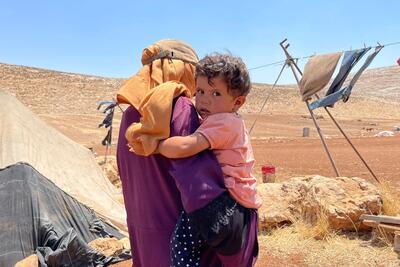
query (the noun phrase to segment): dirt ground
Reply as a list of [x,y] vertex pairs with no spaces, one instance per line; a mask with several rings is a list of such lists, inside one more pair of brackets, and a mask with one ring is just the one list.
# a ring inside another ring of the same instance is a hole
[[[270,164],[277,167],[277,171],[276,175],[278,180],[283,180],[288,177],[316,174],[327,176],[335,176],[335,172],[319,139],[313,139],[303,140],[295,139],[293,140],[271,140],[269,141],[257,140],[253,142],[255,157],[257,159],[256,170],[256,174],[261,169],[261,165]],[[352,138],[351,140],[379,180],[380,179],[390,181],[400,187],[400,135],[393,137],[376,137]],[[338,169],[340,176],[350,177],[355,176],[374,182],[374,179],[366,167],[344,138],[336,139],[326,140]]]
[[[272,165],[276,167],[276,180],[281,181],[297,176],[317,174],[325,176],[335,176],[335,174],[313,124],[312,120],[306,115],[293,115],[283,114],[256,116],[249,114],[244,114],[243,116],[249,129],[257,116],[257,118],[257,122],[251,134],[256,163],[254,173],[260,183],[261,181],[261,166],[266,165]],[[400,125],[400,120],[395,119],[365,118],[360,119],[348,118],[339,118],[338,121],[354,145],[376,175],[380,181],[387,181],[400,191],[400,132],[394,131],[395,137],[374,137],[378,132],[386,130],[393,130],[395,126]],[[96,128],[102,117],[98,115],[47,115],[40,115],[46,121],[72,139],[88,147],[92,147],[97,156],[102,157],[105,152],[105,147],[99,144],[107,130]],[[342,176],[355,176],[364,178],[372,182],[376,183],[370,173],[338,130],[328,117],[322,115],[318,120],[330,151],[339,171]],[[260,252],[256,267],[273,266],[310,266],[305,263],[306,252],[300,250],[283,256],[279,253],[270,251],[268,237],[261,237]],[[110,149],[109,153],[114,156],[117,141],[120,118],[120,114],[117,113],[114,123],[113,138],[114,145]],[[310,127],[310,137],[302,137],[304,127]],[[130,262],[123,262],[118,266],[130,266]]]
[[[305,113],[297,114],[267,114],[259,116],[252,114],[242,114],[249,129],[257,117],[257,121],[251,133],[252,141],[256,162],[254,173],[260,183],[261,181],[261,166],[266,165],[272,165],[276,167],[276,179],[280,181],[299,176],[317,174],[325,176],[336,176],[320,140],[311,118]],[[379,180],[387,181],[400,192],[400,133],[393,128],[400,125],[400,119],[395,118],[363,117],[357,118],[338,116],[337,120],[354,145],[376,175]],[[102,119],[102,114],[91,115],[87,114],[41,114],[40,116],[48,123],[75,141],[91,148],[100,158],[105,152],[105,147],[99,143],[106,134],[106,130],[96,128]],[[355,176],[364,178],[375,183],[374,179],[345,139],[326,114],[319,113],[317,122],[320,126],[341,176]],[[299,250],[284,256],[275,251],[271,252],[270,243],[267,236],[260,236],[260,252],[256,267],[273,266],[310,266],[305,263],[306,252]],[[113,145],[109,151],[110,155],[115,155],[121,113],[117,111],[113,126]],[[386,130],[393,131],[396,135],[392,137],[373,137],[378,133]],[[308,127],[310,131],[310,137],[302,137],[304,127]],[[129,263],[125,262],[120,265],[129,267]]]
[[[309,119],[299,120],[286,116],[267,116],[258,120],[252,141],[256,163],[254,173],[261,183],[261,166],[266,165],[272,165],[276,167],[276,177],[279,182],[292,177],[299,176],[317,174],[325,176],[336,176],[319,138]],[[345,121],[340,121],[347,134],[351,137],[351,141],[376,175],[380,181],[389,181],[395,188],[400,189],[400,131],[394,137],[373,137],[377,132],[392,128],[396,120]],[[374,183],[377,183],[347,142],[334,127],[329,125],[327,121],[321,121],[321,127],[328,136],[326,141],[334,159],[341,176],[355,176],[364,178]],[[269,244],[265,241],[260,243],[260,252],[256,267],[271,266],[309,266],[304,263],[304,255],[302,251],[283,257],[276,253],[271,253],[268,248]],[[302,137],[302,125],[310,126],[310,137]],[[100,156],[104,154],[105,150],[101,145],[95,145],[94,150]],[[247,124],[252,123],[251,118],[247,117]],[[115,146],[113,146],[110,153],[115,154]],[[371,128],[371,124],[374,129],[368,131],[364,128]]]
[[[251,134],[256,164],[254,171],[256,177],[261,178],[261,166],[266,165],[276,166],[276,174],[277,180],[283,180],[296,176],[317,174],[327,176],[335,176],[334,171],[311,119],[304,115],[284,115],[272,115],[258,116],[256,124]],[[390,181],[395,186],[400,188],[400,131],[393,131],[394,126],[400,125],[400,119],[365,119],[341,119],[337,120],[356,148],[375,174],[378,179]],[[98,130],[97,126],[102,118],[97,115],[90,116],[86,115],[46,115],[40,116],[51,125],[72,139],[88,147],[92,147],[97,155],[103,155],[106,149],[100,143],[106,132],[104,128]],[[361,177],[373,182],[373,178],[363,163],[329,118],[324,117],[317,120],[326,139],[326,143],[337,166],[340,176],[354,176]],[[109,153],[115,155],[115,146],[117,142],[120,113],[114,121],[113,138],[113,145]],[[392,137],[373,137],[378,133],[389,129],[396,134]],[[253,123],[256,116],[255,115],[243,115],[249,129]],[[302,137],[304,127],[308,127],[310,131],[310,137]]]
[[[261,166],[266,165],[272,165],[276,167],[276,179],[280,181],[297,176],[317,174],[325,176],[336,176],[317,133],[310,119],[299,116],[292,116],[282,115],[280,116],[264,116],[259,118],[253,133],[252,143],[256,160],[256,164],[254,172],[260,183],[261,181]],[[392,130],[397,120],[369,120],[339,120],[339,122],[355,146],[380,181],[387,181],[400,191],[400,132],[396,132],[394,137],[373,137],[377,133],[384,130]],[[326,141],[334,159],[341,176],[355,176],[364,178],[376,184],[376,182],[360,159],[332,123],[326,119],[320,119],[321,128],[327,137]],[[256,267],[273,266],[310,266],[304,263],[305,256],[301,250],[284,257],[276,253],[272,253],[268,248],[269,244],[265,241],[260,243],[260,252]],[[104,147],[95,144],[94,149],[99,156],[104,154]],[[310,127],[310,137],[302,137],[303,127]],[[254,116],[245,116],[247,124],[252,124]],[[115,154],[115,145],[111,150],[111,154]]]

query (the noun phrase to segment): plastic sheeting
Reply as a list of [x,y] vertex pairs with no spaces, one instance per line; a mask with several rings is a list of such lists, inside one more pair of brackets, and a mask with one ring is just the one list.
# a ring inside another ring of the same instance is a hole
[[121,197],[121,192],[116,189],[102,172],[90,150],[71,140],[42,121],[33,113],[13,96],[0,90],[0,169],[18,162],[27,162],[61,189],[82,203],[91,208],[102,218],[113,224],[122,231],[127,232],[125,207],[118,201]]
[[19,163],[0,170],[0,262],[0,266],[13,266],[17,262],[30,255],[37,252],[41,266],[102,266],[112,262],[118,261],[118,259],[106,257],[85,244],[97,238],[111,235],[119,238],[123,237],[117,229],[99,219],[93,210],[85,206],[61,190],[52,182],[27,163]]

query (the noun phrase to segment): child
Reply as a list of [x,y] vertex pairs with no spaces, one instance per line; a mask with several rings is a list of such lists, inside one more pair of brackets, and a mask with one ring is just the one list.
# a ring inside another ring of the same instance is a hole
[[202,249],[205,243],[215,248],[218,253],[224,255],[231,255],[237,252],[243,245],[245,239],[249,214],[249,209],[258,209],[261,205],[260,199],[256,192],[256,179],[251,173],[254,163],[253,152],[243,119],[236,113],[244,103],[251,87],[249,75],[245,65],[241,59],[230,55],[215,54],[201,59],[196,68],[196,90],[195,107],[202,120],[200,127],[192,135],[171,137],[160,142],[157,151],[168,158],[182,158],[191,156],[207,149],[212,149],[220,164],[224,175],[224,181],[229,194],[223,194],[201,209],[190,214],[182,213],[174,232],[171,242],[171,261],[173,266],[198,266]]

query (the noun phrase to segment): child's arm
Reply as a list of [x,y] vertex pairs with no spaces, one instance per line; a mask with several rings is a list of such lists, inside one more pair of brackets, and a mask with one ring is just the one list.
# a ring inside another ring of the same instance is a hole
[[210,147],[210,144],[206,138],[201,134],[196,132],[191,135],[187,136],[177,136],[171,137],[160,142],[158,146],[158,152],[166,157],[171,158],[183,158],[191,156],[196,154]]

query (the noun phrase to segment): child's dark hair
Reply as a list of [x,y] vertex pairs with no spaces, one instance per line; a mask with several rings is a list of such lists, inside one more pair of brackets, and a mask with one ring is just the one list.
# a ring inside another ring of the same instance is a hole
[[208,82],[211,86],[211,79],[216,77],[220,77],[225,80],[228,88],[228,93],[233,96],[245,96],[249,93],[251,86],[249,74],[247,69],[241,58],[233,56],[230,54],[225,54],[213,53],[215,54],[208,55],[201,59],[196,66],[196,79],[200,76],[204,76],[208,78]]

